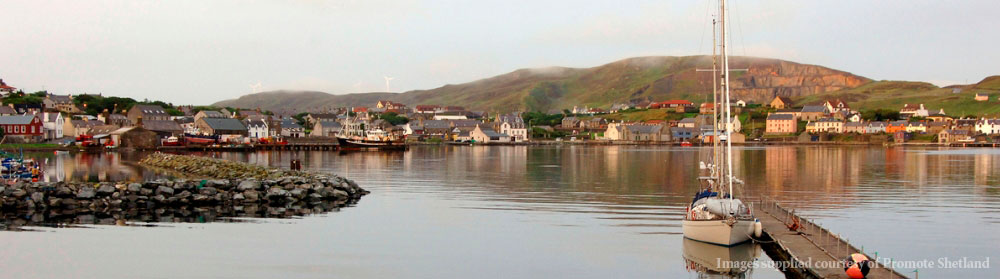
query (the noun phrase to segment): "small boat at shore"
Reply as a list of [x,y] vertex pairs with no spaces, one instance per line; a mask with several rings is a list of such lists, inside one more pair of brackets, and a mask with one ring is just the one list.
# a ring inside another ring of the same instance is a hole
[[373,140],[362,138],[350,138],[337,136],[339,148],[348,150],[355,149],[406,149],[406,145],[405,140],[383,140],[379,139]]

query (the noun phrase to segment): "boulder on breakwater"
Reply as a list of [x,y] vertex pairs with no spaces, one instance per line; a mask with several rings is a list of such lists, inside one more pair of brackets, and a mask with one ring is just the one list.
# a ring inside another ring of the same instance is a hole
[[203,157],[154,153],[142,160],[140,164],[164,168],[211,179],[159,179],[140,183],[116,182],[19,182],[0,186],[0,211],[46,211],[53,210],[77,212],[112,212],[133,209],[150,209],[207,206],[305,206],[323,204],[331,204],[336,207],[354,203],[362,196],[369,193],[350,180],[336,175],[284,170]]

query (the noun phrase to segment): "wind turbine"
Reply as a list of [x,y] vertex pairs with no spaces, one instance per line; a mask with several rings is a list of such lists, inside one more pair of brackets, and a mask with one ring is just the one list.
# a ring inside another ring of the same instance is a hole
[[262,87],[262,85],[260,81],[259,81],[255,84],[250,84],[249,87],[250,87],[252,92],[250,93],[258,93]]
[[394,79],[393,77],[384,76],[385,81],[386,85],[386,92],[391,92],[390,89],[390,81]]

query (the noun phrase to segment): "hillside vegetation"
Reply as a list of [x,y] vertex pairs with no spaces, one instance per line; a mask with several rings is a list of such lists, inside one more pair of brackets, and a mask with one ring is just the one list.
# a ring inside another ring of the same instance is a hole
[[[613,104],[639,100],[659,101],[669,99],[686,99],[698,102],[706,100],[712,88],[712,73],[694,71],[699,68],[711,68],[711,58],[706,56],[688,56],[684,57],[640,57],[626,59],[591,68],[575,68],[555,67],[536,69],[522,69],[498,76],[461,84],[448,85],[428,90],[418,90],[401,93],[365,93],[334,95],[321,92],[303,92],[281,91],[259,93],[219,102],[213,105],[277,110],[317,111],[334,107],[369,106],[382,99],[400,102],[411,106],[419,104],[432,104],[464,106],[469,109],[496,112],[519,111],[548,111],[554,109],[568,109],[576,106],[609,107]],[[775,96],[801,97],[856,87],[871,81],[866,78],[819,66],[802,64],[774,59],[746,57],[731,57],[732,68],[747,68],[749,71],[733,74],[732,93],[736,98],[764,103]]]
[[[943,108],[948,115],[957,116],[975,115],[980,116],[1000,116],[1000,76],[993,76],[973,85],[953,86],[946,88],[940,88],[929,83],[900,81],[877,81],[868,83],[856,88],[846,89],[793,99],[798,105],[815,104],[821,103],[827,99],[839,98],[845,101],[855,110],[891,109],[898,110],[905,104],[924,104],[927,109],[934,113]],[[989,101],[975,101],[974,97],[978,93],[984,93],[990,96]],[[961,93],[953,93],[954,88],[961,89]]]

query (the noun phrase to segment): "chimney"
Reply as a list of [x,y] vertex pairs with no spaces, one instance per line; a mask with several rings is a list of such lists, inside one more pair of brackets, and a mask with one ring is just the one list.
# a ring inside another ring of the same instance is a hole
[[111,123],[110,114],[108,110],[109,109],[104,109],[102,113],[103,118],[104,116],[104,121],[106,125],[110,125]]

